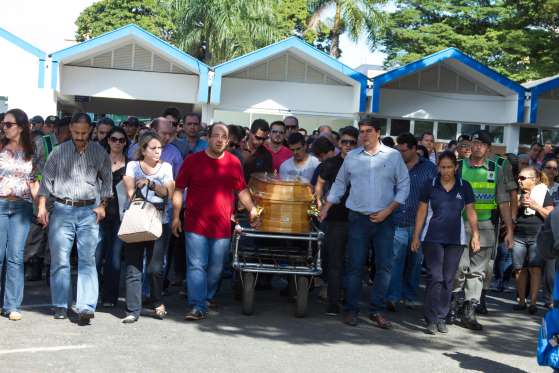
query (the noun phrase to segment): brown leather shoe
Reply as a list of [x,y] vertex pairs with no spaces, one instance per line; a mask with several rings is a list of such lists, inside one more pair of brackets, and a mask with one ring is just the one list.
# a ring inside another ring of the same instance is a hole
[[372,314],[369,316],[370,320],[374,322],[379,328],[387,330],[392,328],[392,326],[391,322],[384,318],[380,313],[375,313],[377,314]]
[[357,318],[356,314],[351,312],[348,312],[344,314],[343,319],[343,323],[350,326],[357,326],[358,322],[357,323]]

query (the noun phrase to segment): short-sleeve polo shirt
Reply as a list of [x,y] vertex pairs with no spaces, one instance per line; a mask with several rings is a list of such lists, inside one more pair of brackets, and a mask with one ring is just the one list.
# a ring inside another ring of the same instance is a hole
[[428,213],[420,241],[450,245],[467,245],[464,223],[462,214],[466,205],[475,203],[475,197],[470,184],[465,180],[457,178],[453,188],[447,192],[442,185],[439,176],[424,184],[420,196],[420,201],[428,204]]

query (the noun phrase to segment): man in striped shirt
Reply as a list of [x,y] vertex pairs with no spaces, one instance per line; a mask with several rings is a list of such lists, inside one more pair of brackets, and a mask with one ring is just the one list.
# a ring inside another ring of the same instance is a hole
[[[49,245],[51,253],[51,293],[53,305],[55,309],[55,319],[66,319],[69,302],[70,270],[70,255],[75,237],[77,241],[78,259],[78,277],[76,307],[80,324],[88,324],[94,313],[98,297],[98,283],[95,256],[95,252],[99,239],[99,223],[105,216],[105,209],[108,199],[112,197],[112,181],[111,162],[108,154],[100,144],[88,141],[92,129],[91,120],[87,114],[78,113],[73,116],[70,126],[72,140],[61,144],[53,150],[44,167],[39,194],[37,219],[45,227],[49,224]],[[55,202],[50,219],[45,204],[50,195]],[[101,203],[96,206],[98,196]]]

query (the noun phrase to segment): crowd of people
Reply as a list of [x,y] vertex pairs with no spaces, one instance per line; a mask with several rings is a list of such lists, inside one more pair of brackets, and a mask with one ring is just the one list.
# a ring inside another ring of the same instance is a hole
[[[494,155],[490,133],[484,130],[458,137],[438,153],[432,132],[417,138],[411,133],[382,138],[380,119],[368,116],[336,132],[325,124],[309,135],[294,115],[271,123],[259,118],[248,127],[217,122],[207,127],[196,112],[183,115],[175,108],[168,108],[147,124],[132,116],[118,125],[105,116],[95,122],[84,112],[68,117],[29,117],[17,108],[0,115],[0,254],[2,314],[14,321],[20,320],[25,280],[38,281],[45,275],[50,287],[55,319],[67,319],[72,293],[71,269],[77,263],[77,294],[73,308],[82,324],[89,324],[98,305],[106,308],[119,307],[119,297],[125,297],[123,324],[138,322],[143,306],[151,309],[154,318],[166,317],[165,290],[173,284],[184,284],[187,298],[186,320],[206,319],[209,308],[217,306],[216,295],[228,260],[234,215],[243,212],[256,228],[260,217],[247,186],[252,174],[264,172],[312,184],[320,214],[318,221],[325,234],[324,273],[314,284],[324,288],[327,315],[341,315],[345,325],[357,326],[363,284],[370,283],[368,314],[373,323],[384,330],[392,327],[387,313],[418,307],[418,291],[424,271],[426,286],[423,308],[427,334],[447,333],[449,324],[458,323],[471,330],[482,330],[476,315],[487,314],[486,294],[492,286],[502,291],[511,276],[516,280],[517,300],[514,310],[538,313],[538,293],[542,285],[545,305],[550,308],[556,263],[540,258],[535,239],[541,225],[559,200],[558,165],[559,152],[550,144],[533,144],[527,155]],[[162,212],[162,235],[154,241],[124,243],[117,236],[128,202],[139,195]],[[121,277],[126,285],[121,293]],[[363,277],[368,267],[369,279]]]

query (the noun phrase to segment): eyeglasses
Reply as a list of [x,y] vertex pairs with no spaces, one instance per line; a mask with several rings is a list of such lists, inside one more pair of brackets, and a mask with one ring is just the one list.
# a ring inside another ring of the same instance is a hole
[[111,136],[110,139],[111,142],[116,143],[124,144],[126,143],[126,139],[123,137],[115,137]]
[[17,123],[15,122],[0,122],[0,126],[4,127],[8,129],[10,129],[12,127],[17,125]]
[[518,175],[518,180],[523,181],[527,180],[528,179],[532,179],[536,178],[534,176],[530,176],[528,177],[520,175],[519,177]]
[[557,167],[547,166],[545,166],[544,169],[548,170],[552,170],[557,171],[558,169]]
[[344,145],[355,145],[358,143],[354,140],[341,140],[341,144]]
[[284,131],[276,130],[271,130],[271,133],[274,134],[284,134]]
[[228,140],[228,136],[226,135],[212,134],[210,137],[214,139],[227,141]]

